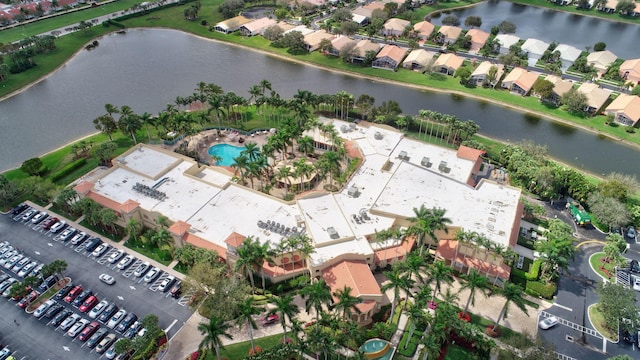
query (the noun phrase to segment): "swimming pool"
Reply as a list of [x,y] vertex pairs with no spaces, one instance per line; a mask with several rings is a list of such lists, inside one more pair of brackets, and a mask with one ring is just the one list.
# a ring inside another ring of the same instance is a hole
[[235,163],[234,158],[238,157],[245,147],[237,147],[232,145],[226,144],[218,144],[211,146],[208,150],[208,154],[211,156],[217,156],[221,159],[214,164],[221,166],[230,166]]
[[395,352],[395,347],[391,346],[389,342],[385,340],[374,338],[366,341],[359,349],[364,352],[366,358],[373,360],[387,360],[392,359]]

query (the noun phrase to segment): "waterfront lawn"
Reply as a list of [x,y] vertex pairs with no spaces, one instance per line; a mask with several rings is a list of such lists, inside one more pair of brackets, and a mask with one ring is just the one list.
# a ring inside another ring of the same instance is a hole
[[572,4],[568,6],[563,6],[552,3],[546,0],[509,0],[516,3],[535,6],[544,8],[548,8],[553,10],[567,12],[581,15],[601,18],[612,21],[640,24],[640,18],[636,17],[626,16],[615,13],[604,13],[594,8],[588,9],[578,9]]

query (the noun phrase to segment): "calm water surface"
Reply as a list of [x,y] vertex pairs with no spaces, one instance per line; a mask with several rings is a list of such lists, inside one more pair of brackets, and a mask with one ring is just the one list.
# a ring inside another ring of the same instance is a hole
[[99,40],[100,44],[94,51],[83,51],[66,65],[47,79],[24,92],[0,103],[0,154],[0,170],[18,166],[25,160],[51,150],[79,137],[95,132],[92,120],[105,113],[104,104],[109,103],[119,106],[128,105],[137,113],[156,113],[162,110],[177,97],[191,94],[199,81],[214,83],[248,98],[248,88],[267,78],[284,98],[289,98],[300,89],[318,93],[336,93],[344,89],[356,96],[365,93],[375,97],[377,106],[383,101],[396,100],[406,114],[417,114],[421,108],[453,114],[464,120],[472,119],[480,125],[482,134],[510,141],[529,139],[548,146],[552,155],[579,168],[600,174],[615,171],[637,174],[638,152],[630,148],[591,134],[484,102],[451,95],[411,89],[338,74],[278,59],[255,52],[205,40],[173,30],[144,29],[128,31],[126,35],[111,35]]

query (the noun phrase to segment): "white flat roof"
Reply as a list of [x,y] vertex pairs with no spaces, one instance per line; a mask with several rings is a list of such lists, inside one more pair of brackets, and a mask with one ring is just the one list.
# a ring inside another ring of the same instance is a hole
[[157,151],[153,148],[138,146],[136,151],[133,151],[117,158],[116,161],[125,166],[152,179],[157,177],[164,171],[179,160],[175,157],[163,152]]
[[[325,195],[303,199],[299,199],[297,202],[307,227],[307,232],[317,247],[324,246],[331,243],[338,242],[342,239],[346,240],[353,239],[354,235],[341,209],[336,202],[332,194],[325,194]],[[335,231],[335,235],[330,235],[331,227]]]

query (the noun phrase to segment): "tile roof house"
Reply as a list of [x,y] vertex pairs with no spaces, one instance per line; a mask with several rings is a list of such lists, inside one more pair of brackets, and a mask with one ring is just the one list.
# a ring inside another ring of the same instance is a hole
[[440,27],[438,31],[439,36],[442,44],[450,44],[454,43],[458,38],[462,32],[462,28],[454,26],[445,25]]
[[549,101],[557,105],[559,104],[563,95],[573,88],[573,83],[569,81],[561,79],[560,77],[553,75],[547,75],[545,79],[550,82],[554,85],[551,96],[547,99],[543,99]]
[[354,13],[352,13],[352,21],[356,23],[360,26],[365,26],[369,24],[369,17],[362,15]]
[[582,54],[582,50],[572,46],[564,44],[559,44],[554,51],[560,52],[560,59],[562,64],[561,68],[563,72],[567,70],[573,63]]
[[608,0],[603,4],[604,3],[599,3],[597,7],[598,10],[601,11],[608,13],[615,13],[619,1],[617,0]]
[[407,27],[411,25],[409,21],[397,18],[390,18],[384,23],[382,31],[382,35],[387,36],[396,36],[398,37],[402,35]]
[[502,54],[506,54],[509,52],[509,48],[520,41],[520,37],[510,34],[500,34],[496,35],[495,39],[500,45],[500,53]]
[[529,66],[535,66],[535,65],[550,45],[550,44],[540,40],[532,38],[529,38],[522,44],[521,48],[523,51],[528,53],[528,62]]
[[466,35],[471,37],[471,48],[469,49],[469,53],[476,54],[484,45],[489,38],[490,34],[486,32],[476,28],[469,30]]
[[243,16],[238,16],[231,18],[218,23],[214,27],[216,31],[226,34],[229,34],[233,32],[237,31],[244,25],[254,20],[247,18]]
[[332,47],[330,51],[329,52],[330,55],[336,56],[340,56],[343,48],[346,46],[351,46],[348,44],[351,44],[355,49],[356,44],[355,40],[354,40],[347,36],[337,36],[331,41],[332,45]]
[[627,81],[631,81],[637,84],[640,84],[640,58],[635,58],[637,59],[632,59],[624,61],[620,66],[619,71],[620,76]]
[[500,79],[504,73],[504,65],[500,64],[494,64],[489,61],[483,61],[472,73],[468,82],[474,85],[479,86],[483,86],[492,67],[496,67],[496,71],[495,78],[488,84],[491,86],[495,86]]
[[353,9],[352,14],[355,14],[364,16],[370,19],[374,10],[383,10],[385,5],[383,2],[379,1],[374,1],[364,6],[358,7],[354,10]]
[[327,33],[325,30],[319,30],[312,33],[305,35],[304,38],[305,48],[310,52],[317,50],[322,40],[326,39],[330,41],[334,39],[335,35]]
[[622,125],[631,126],[636,126],[640,120],[640,97],[622,93],[605,109],[605,114],[614,114],[614,121]]
[[245,24],[240,27],[240,31],[242,35],[247,36],[263,35],[265,30],[271,26],[276,25],[277,21],[273,19],[266,17],[256,19],[250,22]]
[[358,41],[354,50],[354,53],[351,60],[352,63],[360,63],[364,62],[367,52],[373,51],[377,54],[379,52],[382,45],[377,43],[371,42],[373,41],[366,39]]
[[448,53],[446,54],[441,54],[436,60],[433,65],[433,70],[440,73],[448,75],[454,75],[457,69],[461,67],[465,59],[452,53]]
[[423,49],[415,49],[417,50],[412,50],[402,63],[403,67],[407,69],[423,71],[429,64],[435,56],[434,52],[427,51]]
[[390,70],[395,70],[401,63],[405,56],[407,52],[407,48],[402,48],[397,46],[388,44],[383,47],[377,55],[375,60],[372,63],[372,67]]
[[588,83],[586,82],[581,84],[577,90],[578,91],[586,95],[587,99],[587,104],[584,111],[591,114],[597,114],[608,100],[612,92],[609,90],[601,88],[595,83]]
[[531,90],[535,82],[538,78],[538,74],[528,71],[522,68],[517,67],[512,70],[504,79],[501,84],[502,88],[508,89],[513,92],[520,94],[522,96],[526,96]]
[[593,67],[601,74],[605,73],[609,67],[617,58],[615,54],[607,50],[603,50],[605,51],[601,51],[590,53],[587,57],[587,64]]
[[418,37],[422,40],[425,41],[430,37],[433,32],[435,28],[435,26],[429,22],[427,21],[417,22],[413,27],[414,31],[416,32]]

